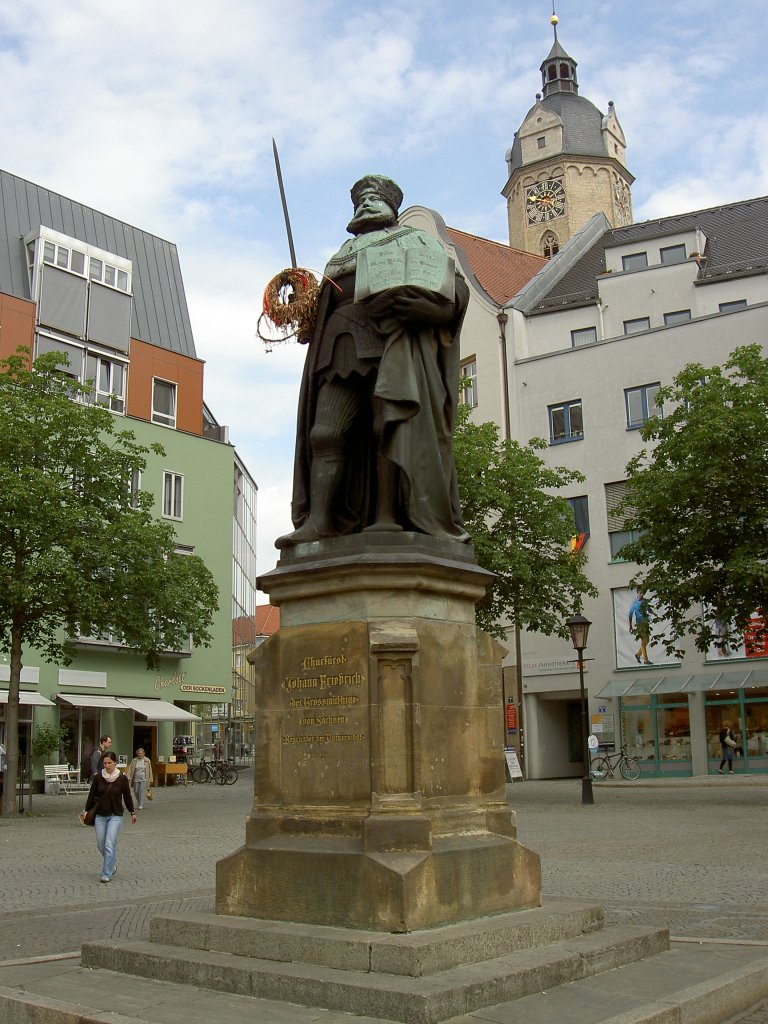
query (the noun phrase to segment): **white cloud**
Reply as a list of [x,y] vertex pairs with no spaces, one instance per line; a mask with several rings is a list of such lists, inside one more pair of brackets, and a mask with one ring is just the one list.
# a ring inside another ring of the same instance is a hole
[[[215,4],[174,0],[106,4],[101,0],[70,0],[65,4],[18,0],[0,7],[0,113],[4,168],[177,243],[198,352],[206,361],[206,399],[231,436],[259,484],[259,569],[274,565],[273,537],[287,530],[296,403],[304,349],[290,344],[267,354],[255,334],[264,286],[289,260],[271,152],[272,135],[278,140],[299,261],[318,270],[341,243],[349,213],[349,187],[360,173],[379,170],[399,179],[407,201],[436,208],[452,226],[505,241],[504,154],[540,86],[539,67],[552,42],[546,5],[485,0],[471,6],[460,0],[347,4],[341,0],[219,0]],[[728,10],[728,33],[723,33],[721,0],[627,0],[622,4],[593,0],[560,10],[559,39],[579,63],[580,92],[604,110],[613,98],[627,138],[636,217],[651,217],[768,193],[768,120],[757,108],[766,84],[762,6],[750,0]]]

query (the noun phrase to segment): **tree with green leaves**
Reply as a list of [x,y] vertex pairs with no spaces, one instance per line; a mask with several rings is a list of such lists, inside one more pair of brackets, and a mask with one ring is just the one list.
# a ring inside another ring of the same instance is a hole
[[561,467],[548,468],[538,453],[549,446],[543,439],[533,438],[526,445],[500,438],[496,423],[472,423],[467,406],[461,406],[454,434],[454,450],[465,526],[472,539],[479,565],[497,575],[477,609],[477,624],[496,638],[505,638],[510,623],[513,627],[569,638],[565,618],[581,611],[584,595],[595,597],[599,594],[584,572],[587,557],[583,551],[572,552],[570,542],[574,532],[574,516],[566,499],[554,493],[567,485],[585,479],[580,472]]
[[43,355],[30,366],[28,350],[19,349],[17,354],[0,361],[0,651],[10,654],[10,676],[6,726],[7,763],[3,797],[3,814],[12,810],[17,781],[19,688],[24,651],[33,647],[47,662],[70,664],[77,635],[109,634],[131,651],[145,655],[148,668],[156,666],[161,653],[183,649],[191,636],[194,646],[210,646],[210,628],[219,597],[213,576],[198,556],[178,553],[174,526],[153,516],[153,496],[130,486],[135,474],[144,470],[149,453],[164,454],[160,445],[142,446],[131,431],[118,429],[120,421],[104,408],[89,401],[90,387],[76,382],[59,369],[67,360],[60,352]]
[[625,527],[640,534],[621,554],[649,568],[632,581],[655,595],[655,636],[670,654],[681,655],[680,644],[685,635],[694,636],[697,649],[705,652],[713,642],[723,649],[743,639],[743,628],[755,610],[768,610],[768,362],[759,344],[737,347],[723,366],[706,367],[692,362],[676,375],[673,384],[659,389],[657,404],[664,403],[664,415],[648,418],[641,431],[643,439],[654,444],[629,461],[626,497],[617,511],[625,517]]

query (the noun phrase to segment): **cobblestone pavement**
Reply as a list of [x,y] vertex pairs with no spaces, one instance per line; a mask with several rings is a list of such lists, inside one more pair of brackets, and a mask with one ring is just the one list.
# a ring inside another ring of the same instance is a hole
[[[542,855],[544,896],[584,899],[605,906],[607,921],[666,926],[674,935],[700,941],[723,940],[768,944],[768,873],[765,869],[765,850],[768,833],[768,779],[717,779],[709,785],[660,782],[654,785],[626,783],[594,785],[595,805],[582,807],[580,781],[522,782],[507,786],[510,802],[517,812],[519,839]],[[110,885],[99,884],[100,866],[92,829],[82,827],[77,818],[83,795],[34,796],[30,815],[0,819],[0,962],[79,950],[82,941],[145,936],[150,917],[157,913],[213,909],[216,860],[243,844],[245,816],[252,802],[252,774],[244,771],[235,786],[194,785],[159,788],[133,827],[126,818],[119,842],[119,871]],[[768,1005],[739,1020],[739,1024],[768,1024]]]

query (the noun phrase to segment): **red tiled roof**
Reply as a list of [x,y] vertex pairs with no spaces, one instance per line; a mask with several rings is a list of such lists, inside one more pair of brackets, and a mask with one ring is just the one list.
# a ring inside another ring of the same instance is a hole
[[548,262],[546,258],[449,227],[447,231],[451,241],[457,248],[462,250],[479,284],[495,302],[502,304],[516,294]]
[[280,628],[280,609],[267,604],[256,607],[254,616],[239,617],[233,620],[233,646],[254,645],[257,638],[271,636]]
[[257,634],[259,636],[271,636],[280,628],[280,609],[269,604],[256,606],[255,613],[255,619]]

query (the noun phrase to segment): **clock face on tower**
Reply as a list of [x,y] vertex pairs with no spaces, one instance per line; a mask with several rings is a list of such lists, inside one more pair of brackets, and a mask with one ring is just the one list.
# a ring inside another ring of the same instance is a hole
[[561,182],[556,180],[547,180],[538,183],[526,190],[526,210],[528,222],[535,223],[552,220],[563,215],[565,211],[565,191]]

